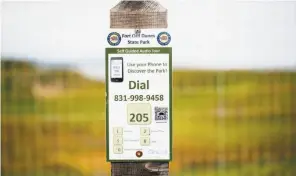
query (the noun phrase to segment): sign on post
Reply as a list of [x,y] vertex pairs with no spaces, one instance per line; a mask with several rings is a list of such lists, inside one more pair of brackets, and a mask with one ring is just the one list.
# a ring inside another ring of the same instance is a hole
[[138,0],[136,1],[126,0],[120,1],[110,11],[110,31],[107,36],[109,46],[106,50],[105,62],[106,64],[106,121],[107,161],[116,162],[128,163],[132,161],[164,161],[165,164],[172,159],[172,60],[171,35],[165,30],[168,28],[167,17],[167,9],[154,0]]
[[106,101],[107,123],[107,160],[112,162],[117,161],[145,160],[156,161],[156,160],[167,161],[171,160],[172,156],[172,56],[171,48],[106,48],[106,81],[107,97]]

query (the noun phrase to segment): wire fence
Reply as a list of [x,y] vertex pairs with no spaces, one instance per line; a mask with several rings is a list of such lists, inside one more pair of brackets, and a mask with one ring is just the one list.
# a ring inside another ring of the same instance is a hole
[[[185,71],[176,70],[173,74],[173,144],[173,161],[170,165],[170,175],[210,175],[283,176],[296,176],[296,73],[291,71]],[[44,70],[29,63],[8,60],[1,62],[1,118],[2,123],[1,134],[1,173],[5,176],[27,175],[34,176],[66,175],[71,176],[110,175],[111,168],[105,157],[105,91],[104,82],[90,80],[71,70],[57,69]]]

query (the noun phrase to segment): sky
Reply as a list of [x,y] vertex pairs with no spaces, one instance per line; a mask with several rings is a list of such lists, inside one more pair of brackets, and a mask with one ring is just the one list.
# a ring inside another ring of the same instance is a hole
[[[296,65],[296,1],[284,1],[260,0],[256,1],[238,0],[158,0],[168,11],[168,30],[172,37],[173,57],[173,64],[175,68],[179,67],[203,69],[262,68],[289,67]],[[74,64],[80,72],[89,77],[98,78],[104,77],[104,59],[105,47],[108,47],[106,37],[109,32],[109,10],[119,2],[119,0],[55,0],[51,2],[2,2],[2,31],[1,48],[3,57],[14,57],[48,63]]]

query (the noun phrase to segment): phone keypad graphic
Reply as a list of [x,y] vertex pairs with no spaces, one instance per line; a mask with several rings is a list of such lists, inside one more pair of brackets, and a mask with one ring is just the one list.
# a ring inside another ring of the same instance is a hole
[[123,128],[121,127],[114,127],[113,130],[113,153],[116,154],[122,154],[123,152]]

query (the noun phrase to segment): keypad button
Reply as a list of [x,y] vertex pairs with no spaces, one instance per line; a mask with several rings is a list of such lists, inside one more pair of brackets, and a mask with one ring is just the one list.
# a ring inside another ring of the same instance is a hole
[[141,128],[140,131],[141,136],[149,136],[150,134],[150,128]]
[[121,144],[119,145],[123,144],[123,138],[120,136],[114,136],[114,140],[113,141],[114,145],[118,145]]
[[113,150],[114,154],[122,154],[123,152],[123,146],[121,145],[114,145],[114,146]]
[[114,135],[122,135],[123,133],[123,128],[119,127],[114,127],[113,130]]
[[146,146],[150,145],[150,138],[148,137],[141,137],[140,142],[140,143],[142,146]]

